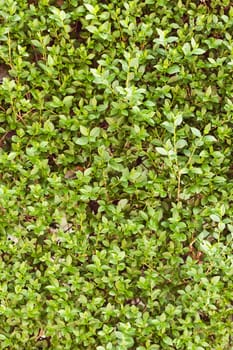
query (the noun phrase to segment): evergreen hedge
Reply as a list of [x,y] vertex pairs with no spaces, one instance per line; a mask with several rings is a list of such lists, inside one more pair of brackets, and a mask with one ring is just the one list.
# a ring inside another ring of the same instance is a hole
[[181,349],[186,350],[229,350],[233,348],[232,330],[233,220],[233,167],[232,163],[233,91],[232,77],[233,57],[233,8],[231,0],[131,0],[127,1],[65,0],[50,1],[0,0],[0,204],[0,337],[1,349],[20,350],[46,349],[149,350]]

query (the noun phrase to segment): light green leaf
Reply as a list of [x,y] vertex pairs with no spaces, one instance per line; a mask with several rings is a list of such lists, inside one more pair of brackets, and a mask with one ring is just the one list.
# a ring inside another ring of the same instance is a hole
[[190,54],[191,48],[189,43],[185,43],[182,48],[183,53],[184,51],[185,56],[189,54]]
[[177,114],[179,115],[176,115],[174,123],[175,126],[178,126],[182,124],[183,120],[183,118],[181,114]]
[[124,209],[128,202],[128,199],[123,199],[119,200],[119,201],[117,205],[118,208],[120,209]]
[[47,61],[49,66],[53,66],[54,65],[54,61],[53,57],[49,54],[47,58]]
[[62,106],[62,102],[57,96],[53,96],[52,98],[52,102],[49,102],[50,105],[55,108],[58,107]]
[[100,128],[98,127],[96,127],[92,129],[90,133],[90,136],[94,138],[98,137],[100,133]]
[[192,130],[193,135],[199,138],[203,137],[202,136],[201,133],[197,128],[193,127],[191,127],[191,132]]
[[46,120],[44,124],[44,130],[50,132],[54,130],[54,125],[51,121],[47,120]]
[[81,137],[79,138],[75,138],[74,141],[76,144],[81,145],[87,145],[88,143],[88,138],[86,137]]
[[130,67],[137,68],[138,68],[139,64],[139,60],[137,57],[130,60]]
[[194,50],[197,46],[195,39],[192,37],[191,40],[191,45]]
[[183,139],[181,139],[177,141],[176,144],[176,148],[179,149],[183,148],[187,145],[187,141]]
[[213,220],[215,222],[220,222],[220,217],[219,216],[215,214],[211,214],[210,216],[211,220]]
[[174,132],[174,124],[170,122],[166,121],[162,123],[162,126],[169,132],[173,134]]
[[210,135],[207,135],[203,137],[203,140],[207,142],[216,142],[217,140],[214,136]]
[[93,5],[84,3],[84,5],[88,11],[92,14],[95,14],[95,7]]
[[173,344],[173,342],[171,338],[167,336],[166,335],[163,339],[163,342],[168,345],[172,346]]
[[37,40],[31,40],[32,45],[38,48],[41,48],[42,46],[41,42]]
[[161,147],[156,147],[156,151],[160,154],[166,156],[168,155],[168,151]]
[[16,158],[17,154],[16,152],[10,152],[8,155],[7,159],[10,160],[14,160]]
[[201,55],[205,53],[207,51],[200,48],[197,48],[193,50],[192,53],[192,54],[197,55]]
[[66,265],[69,266],[72,264],[72,256],[71,255],[67,255],[66,260]]
[[96,26],[90,25],[88,26],[86,26],[85,29],[89,31],[89,32],[94,34],[94,33],[98,32],[98,28]]
[[178,65],[174,65],[170,67],[167,71],[168,74],[173,74],[181,72],[180,71],[180,67]]
[[84,126],[80,125],[80,131],[83,136],[89,136],[89,129]]
[[72,103],[74,96],[67,96],[63,99],[63,103],[66,107],[70,108],[72,105]]
[[220,281],[220,276],[215,276],[211,278],[211,283],[215,285]]

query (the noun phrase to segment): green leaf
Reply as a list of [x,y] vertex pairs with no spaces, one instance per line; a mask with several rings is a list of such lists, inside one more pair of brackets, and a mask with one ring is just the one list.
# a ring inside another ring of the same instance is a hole
[[96,127],[92,129],[90,133],[90,136],[94,138],[98,137],[100,133],[100,128],[98,127]]
[[95,14],[95,7],[90,4],[84,3],[84,5],[88,11],[92,14]]
[[50,102],[49,103],[50,106],[56,108],[62,106],[63,103],[62,102],[58,97],[54,96],[52,96],[52,101]]
[[168,74],[173,74],[181,72],[180,71],[180,67],[178,65],[174,65],[170,67],[167,71]]
[[53,57],[50,55],[48,55],[47,61],[49,66],[53,66],[55,62],[54,61]]
[[185,56],[190,54],[191,52],[191,48],[189,43],[185,43],[182,48],[183,53],[184,51]]
[[51,121],[47,120],[46,120],[44,124],[44,130],[48,132],[52,132],[54,129],[54,125]]
[[215,276],[211,278],[211,284],[212,284],[216,285],[220,280],[221,277],[218,275],[219,276]]
[[171,338],[167,336],[166,336],[164,337],[163,338],[163,342],[168,345],[171,346],[173,345],[173,342]]
[[178,149],[185,148],[183,147],[187,146],[187,141],[183,139],[181,139],[177,141],[176,144],[176,148]]
[[174,132],[174,124],[170,122],[166,121],[162,123],[162,126],[169,132],[173,134]]
[[197,46],[195,39],[192,37],[191,40],[191,45],[194,50]]
[[78,138],[74,138],[74,142],[78,145],[87,145],[89,141],[88,138],[89,137],[82,137]]
[[41,42],[37,40],[31,40],[32,45],[33,45],[38,48],[41,48],[42,46]]
[[128,199],[121,199],[118,203],[117,205],[120,210],[125,208],[128,202]]
[[175,118],[174,125],[177,126],[181,125],[183,121],[183,117],[182,114],[179,114],[175,116]]
[[72,103],[74,96],[67,96],[63,99],[63,103],[66,107],[70,108],[72,105]]
[[93,25],[88,25],[90,26],[86,26],[85,29],[89,31],[89,32],[94,34],[97,33],[98,33],[98,28],[97,27]]
[[10,152],[7,157],[8,160],[13,160],[17,157],[17,153],[15,152]]
[[219,216],[215,214],[211,214],[210,216],[211,220],[213,220],[215,222],[220,222],[220,217]]
[[168,151],[165,149],[161,147],[156,147],[156,151],[160,154],[166,156],[168,155]]
[[89,136],[89,129],[84,126],[80,125],[80,131],[83,136]]
[[203,140],[206,142],[212,142],[210,143],[215,142],[218,140],[214,137],[215,136],[210,135],[207,135],[203,137]]
[[201,55],[205,53],[207,51],[200,48],[197,48],[193,50],[192,53],[192,54],[197,55]]
[[71,255],[67,255],[66,260],[66,265],[69,266],[72,264],[72,256]]
[[199,138],[203,137],[202,136],[200,130],[196,129],[198,128],[192,127],[191,126],[191,130],[193,134],[193,135]]

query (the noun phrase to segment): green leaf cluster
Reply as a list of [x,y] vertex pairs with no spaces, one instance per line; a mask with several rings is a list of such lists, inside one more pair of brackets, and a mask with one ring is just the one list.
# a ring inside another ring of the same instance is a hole
[[131,0],[127,1],[65,0],[0,0],[0,294],[0,349],[23,350],[43,349],[152,350],[213,350],[229,350],[233,348],[233,310],[232,306],[233,270],[233,189],[232,140],[233,86],[232,82],[233,50],[233,6],[230,0],[170,0]]

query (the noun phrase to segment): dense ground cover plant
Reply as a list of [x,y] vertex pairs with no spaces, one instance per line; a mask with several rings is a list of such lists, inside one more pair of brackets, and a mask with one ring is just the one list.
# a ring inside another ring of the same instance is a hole
[[0,209],[1,213],[0,264],[1,297],[0,312],[0,349],[95,349],[102,350],[149,349],[232,350],[232,277],[233,273],[232,238],[233,231],[232,134],[233,92],[232,77],[233,55],[233,8],[229,0],[183,1],[152,0],[108,1],[82,0],[52,1],[0,0],[0,103]]

